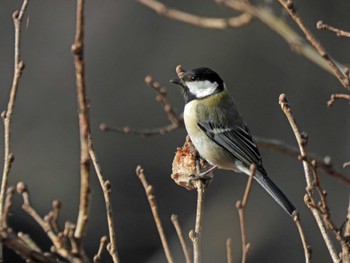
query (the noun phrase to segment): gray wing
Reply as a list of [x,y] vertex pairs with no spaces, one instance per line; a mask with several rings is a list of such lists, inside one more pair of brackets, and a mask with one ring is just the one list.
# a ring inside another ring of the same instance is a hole
[[288,199],[284,194],[273,182],[268,176],[262,165],[262,162],[260,154],[255,142],[248,128],[244,123],[240,126],[236,128],[228,128],[209,122],[201,122],[197,124],[203,132],[215,142],[226,150],[238,160],[242,162],[248,169],[252,163],[256,165],[257,171],[254,176],[254,177],[258,182],[281,206],[288,214],[292,215],[295,208],[293,204]]
[[260,153],[254,140],[249,130],[245,124],[238,127],[232,128],[227,128],[215,123],[209,122],[199,122],[198,125],[203,132],[216,143],[228,151],[232,155],[246,166],[249,168],[251,164],[255,164],[258,170],[265,173],[262,163]]

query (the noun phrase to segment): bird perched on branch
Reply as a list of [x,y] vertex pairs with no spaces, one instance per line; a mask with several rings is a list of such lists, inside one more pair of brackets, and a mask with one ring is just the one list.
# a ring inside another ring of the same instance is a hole
[[215,167],[223,169],[231,170],[249,175],[251,163],[255,165],[256,169],[254,176],[256,180],[275,200],[290,216],[295,211],[295,207],[267,175],[267,173],[263,166],[261,157],[256,144],[246,124],[242,118],[239,112],[227,90],[223,81],[217,73],[207,67],[196,68],[192,70],[185,71],[180,64],[176,69],[178,77],[170,82],[180,85],[182,88],[185,101],[184,116],[184,121],[187,132],[192,142],[202,157]]

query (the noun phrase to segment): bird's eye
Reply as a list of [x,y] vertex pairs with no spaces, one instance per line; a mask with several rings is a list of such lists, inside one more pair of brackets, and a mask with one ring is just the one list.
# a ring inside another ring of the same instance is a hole
[[192,75],[191,80],[194,81],[195,79],[194,75],[193,77]]

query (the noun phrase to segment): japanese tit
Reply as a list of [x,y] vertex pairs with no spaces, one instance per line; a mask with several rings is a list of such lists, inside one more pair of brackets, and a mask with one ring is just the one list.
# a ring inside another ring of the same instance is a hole
[[229,94],[223,81],[217,73],[207,67],[196,68],[186,72],[180,65],[175,69],[179,77],[170,82],[180,85],[182,88],[185,101],[184,115],[184,121],[187,132],[193,144],[196,148],[201,156],[212,165],[222,169],[232,170],[239,173],[250,174],[250,165],[255,163],[256,169],[254,177],[259,184],[265,189],[286,212],[290,215],[295,211],[295,207],[267,175],[267,173],[263,166],[261,157],[255,141],[250,132],[246,124],[243,120],[233,100]]

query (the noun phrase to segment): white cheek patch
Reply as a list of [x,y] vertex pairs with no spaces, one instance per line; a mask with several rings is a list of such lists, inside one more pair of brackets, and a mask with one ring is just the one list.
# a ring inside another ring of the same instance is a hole
[[218,83],[216,82],[211,82],[207,80],[203,81],[199,81],[185,82],[187,87],[188,87],[189,91],[193,94],[198,98],[200,98],[205,97],[214,93],[218,86]]

